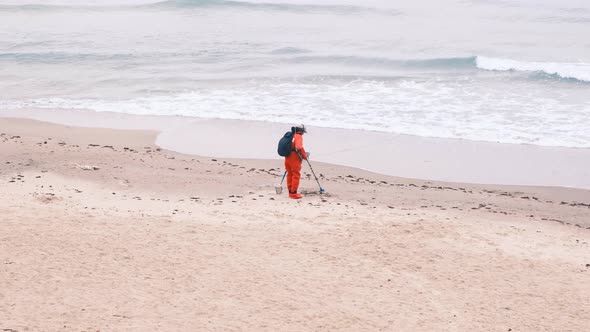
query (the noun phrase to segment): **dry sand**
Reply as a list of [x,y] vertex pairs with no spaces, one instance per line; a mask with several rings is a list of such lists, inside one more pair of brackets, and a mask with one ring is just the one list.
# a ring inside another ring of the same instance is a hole
[[0,119],[0,331],[470,331],[585,331],[590,325],[590,191],[578,189],[459,184],[396,178],[329,164],[313,164],[328,194],[319,196],[314,178],[305,172],[302,187],[305,197],[298,202],[274,193],[273,184],[281,180],[283,161],[205,158],[171,152],[154,146],[156,132],[77,128],[19,119]]

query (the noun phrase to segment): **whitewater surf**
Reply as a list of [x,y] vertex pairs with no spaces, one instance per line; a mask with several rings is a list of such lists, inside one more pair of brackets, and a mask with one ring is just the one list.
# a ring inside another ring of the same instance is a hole
[[168,1],[110,0],[100,2],[66,0],[36,1],[0,1],[0,92],[0,109],[43,108],[74,108],[147,115],[176,115],[209,118],[257,120],[283,123],[290,122],[320,126],[483,141],[551,146],[590,147],[590,60],[586,38],[589,34],[590,6],[571,0],[561,2],[512,0],[498,4],[480,1],[360,1],[273,1],[173,0]]

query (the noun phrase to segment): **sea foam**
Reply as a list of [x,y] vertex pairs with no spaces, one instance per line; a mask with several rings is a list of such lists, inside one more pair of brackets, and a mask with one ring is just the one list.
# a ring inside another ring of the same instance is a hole
[[[63,98],[53,97],[24,100],[0,101],[0,109],[37,108],[89,109],[101,112],[117,112],[142,115],[187,116],[191,117],[265,121],[283,123],[305,123],[323,127],[389,132],[423,136],[551,146],[590,147],[590,123],[586,106],[564,103],[558,95],[550,95],[544,91],[524,90],[517,82],[499,98],[495,87],[484,82],[476,83],[469,80],[449,82],[401,79],[394,81],[380,81],[359,79],[347,82],[293,81],[250,80],[234,86],[207,87],[188,92],[153,94],[143,97],[119,99],[89,98]],[[522,95],[523,91],[528,91],[525,99]]]
[[527,62],[508,59],[496,58],[481,56],[476,56],[476,66],[481,69],[499,71],[518,71],[541,72],[549,75],[556,76],[567,79],[573,79],[581,81],[590,82],[590,64],[586,63],[564,63],[542,62]]

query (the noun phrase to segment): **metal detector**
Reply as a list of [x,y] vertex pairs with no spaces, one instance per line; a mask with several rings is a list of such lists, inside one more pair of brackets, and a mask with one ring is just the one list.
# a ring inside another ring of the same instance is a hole
[[[319,191],[320,194],[324,193],[325,191],[322,187],[317,176],[316,175],[308,159],[305,159],[307,162],[316,181],[318,185],[320,190]],[[303,159],[304,159],[301,155],[299,151],[296,151],[300,158]]]

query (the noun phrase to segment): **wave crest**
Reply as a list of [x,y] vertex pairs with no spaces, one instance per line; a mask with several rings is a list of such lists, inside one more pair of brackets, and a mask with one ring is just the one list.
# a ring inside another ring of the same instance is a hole
[[291,61],[295,63],[323,63],[332,64],[337,63],[356,66],[368,66],[393,68],[424,69],[466,69],[475,68],[476,57],[457,57],[441,58],[419,59],[411,59],[407,60],[375,57],[353,56],[341,56],[337,55],[317,56],[309,55],[311,56],[300,56],[292,58]]
[[476,56],[476,65],[478,69],[497,71],[520,71],[540,73],[549,78],[570,79],[586,82],[590,82],[590,64],[584,63],[561,63],[539,62],[526,62],[507,59]]

